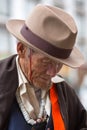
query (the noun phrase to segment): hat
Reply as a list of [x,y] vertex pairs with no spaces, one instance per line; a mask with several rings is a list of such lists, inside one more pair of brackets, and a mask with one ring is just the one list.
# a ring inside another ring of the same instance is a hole
[[44,54],[48,57],[60,62],[68,66],[75,68],[80,66],[84,61],[84,59],[80,51],[74,46],[75,44],[77,32],[77,28],[75,22],[71,16],[63,10],[59,8],[53,6],[45,5],[37,5],[32,11],[29,15],[25,20],[19,20],[17,19],[9,20],[6,25],[9,32],[22,42],[25,46],[26,45],[31,48]]

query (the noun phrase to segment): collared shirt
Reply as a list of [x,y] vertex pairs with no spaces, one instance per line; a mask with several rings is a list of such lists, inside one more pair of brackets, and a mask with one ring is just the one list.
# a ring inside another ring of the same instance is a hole
[[51,78],[52,83],[59,83],[64,81],[65,80],[57,75]]

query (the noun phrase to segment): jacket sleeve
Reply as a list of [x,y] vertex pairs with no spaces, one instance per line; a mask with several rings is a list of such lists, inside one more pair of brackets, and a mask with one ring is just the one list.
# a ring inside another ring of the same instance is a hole
[[0,130],[5,130],[5,128],[7,124],[11,108],[11,105],[15,96],[15,94],[17,87],[18,83],[17,76],[17,71],[16,67],[15,56],[11,56],[13,57],[10,57],[1,61],[0,62]]

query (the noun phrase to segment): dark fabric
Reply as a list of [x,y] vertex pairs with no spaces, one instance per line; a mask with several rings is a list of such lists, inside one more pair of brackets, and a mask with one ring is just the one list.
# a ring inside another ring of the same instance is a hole
[[87,130],[87,113],[83,106],[82,105],[75,92],[66,82],[62,82],[59,84],[57,84],[57,89],[59,101],[60,108],[63,119],[65,123],[66,129],[67,130],[83,130],[84,127],[86,130]]
[[51,113],[50,116],[50,117],[47,124],[46,129],[47,130],[47,128],[50,128],[50,130],[54,130],[53,122],[52,115]]
[[[11,120],[10,114],[11,116],[12,105],[14,101],[15,95],[16,90],[18,85],[18,77],[17,72],[16,63],[15,59],[16,57],[15,55],[0,61],[0,130],[9,130],[5,128],[9,123]],[[56,84],[56,86],[58,94],[59,102],[61,113],[63,119],[65,124],[66,130],[87,130],[87,118],[86,111],[80,102],[74,91],[66,82],[64,82]],[[53,126],[52,115],[51,115],[47,125],[46,128],[51,128],[51,130],[53,130]],[[19,121],[19,124],[22,125],[21,121]],[[12,128],[11,130],[13,130]],[[20,128],[19,130],[21,130]]]
[[[17,99],[15,99],[12,105],[11,112],[10,111],[10,116],[8,125],[8,129],[6,130],[45,130],[46,126],[48,129],[47,122],[45,121],[41,123],[39,123],[32,125],[28,124],[24,118],[22,113],[16,100]],[[49,129],[50,128],[51,125],[52,127],[52,124],[50,124]],[[50,130],[54,130],[52,129],[50,129]]]
[[4,130],[5,127],[7,123],[9,115],[11,108],[12,103],[15,96],[15,94],[18,84],[17,69],[16,67],[15,56],[12,56],[8,58],[0,61],[0,130]]
[[45,130],[47,122],[46,121],[42,121],[44,122],[37,123],[32,126],[32,130]]
[[21,112],[17,102],[16,99],[15,99],[12,105],[10,116],[8,125],[8,129],[6,130],[31,130],[31,125],[28,124],[25,120]]

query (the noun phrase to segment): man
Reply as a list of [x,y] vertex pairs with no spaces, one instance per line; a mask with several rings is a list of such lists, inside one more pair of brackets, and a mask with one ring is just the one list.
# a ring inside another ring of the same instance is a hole
[[87,130],[86,117],[86,111],[80,102],[78,98],[72,88],[66,83],[62,77],[58,76],[58,73],[64,64],[71,67],[76,68],[83,64],[84,60],[83,56],[78,49],[74,46],[75,44],[77,29],[76,25],[72,17],[61,9],[51,6],[41,5],[37,5],[26,20],[9,20],[6,25],[9,32],[13,34],[18,40],[17,49],[18,55],[15,55],[1,61],[0,62],[0,69],[1,67],[0,76],[0,130]]

